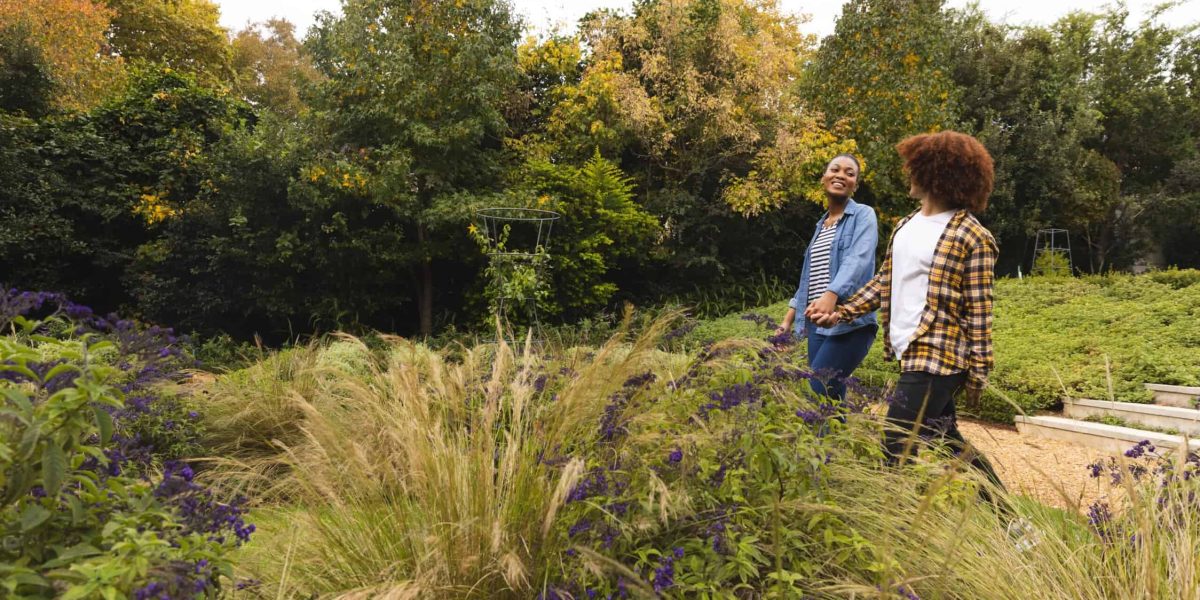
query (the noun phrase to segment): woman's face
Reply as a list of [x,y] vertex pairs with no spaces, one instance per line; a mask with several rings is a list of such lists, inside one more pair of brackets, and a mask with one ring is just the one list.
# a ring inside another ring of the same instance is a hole
[[822,179],[823,188],[828,196],[838,198],[847,198],[853,194],[857,186],[858,171],[855,161],[848,157],[840,156],[833,159],[828,165]]

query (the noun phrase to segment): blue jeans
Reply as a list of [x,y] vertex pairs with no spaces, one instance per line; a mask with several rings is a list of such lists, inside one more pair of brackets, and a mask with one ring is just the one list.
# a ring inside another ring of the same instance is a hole
[[824,335],[813,332],[808,335],[808,358],[809,368],[819,376],[811,381],[813,392],[839,400],[844,399],[846,390],[845,381],[863,361],[875,339],[878,326],[873,323],[842,334],[834,335]]

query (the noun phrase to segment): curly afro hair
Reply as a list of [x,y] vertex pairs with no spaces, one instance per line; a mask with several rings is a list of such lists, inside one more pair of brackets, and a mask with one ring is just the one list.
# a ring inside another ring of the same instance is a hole
[[904,168],[913,183],[936,199],[954,208],[964,208],[978,215],[986,209],[989,196],[993,188],[994,176],[993,159],[983,145],[974,137],[954,131],[943,131],[938,133],[922,134],[906,138],[895,147],[904,161]]

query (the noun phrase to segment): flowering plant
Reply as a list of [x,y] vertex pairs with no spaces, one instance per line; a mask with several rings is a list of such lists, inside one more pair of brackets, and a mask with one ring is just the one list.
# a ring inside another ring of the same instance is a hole
[[779,588],[798,593],[822,567],[819,556],[838,555],[845,567],[884,572],[888,562],[822,495],[836,461],[878,457],[879,446],[863,443],[863,436],[845,435],[847,419],[856,419],[876,392],[855,385],[852,399],[840,405],[813,393],[809,381],[816,375],[788,366],[789,356],[780,352],[730,351],[707,349],[682,377],[662,382],[650,374],[632,378],[611,399],[598,428],[596,445],[576,449],[587,456],[587,472],[570,491],[561,516],[560,544],[568,548],[556,566],[563,578],[544,589],[543,598],[622,598],[640,592],[651,595],[724,597]]
[[[151,433],[180,406],[157,396],[151,384],[174,377],[183,359],[169,330],[143,327],[126,320],[98,317],[54,294],[8,292],[0,294],[0,323],[10,334],[0,339],[0,390],[5,398],[0,413],[0,498],[0,587],[9,597],[58,596],[65,598],[118,597],[152,598],[215,596],[233,571],[229,552],[254,530],[243,521],[245,499],[224,501],[194,482],[190,467],[170,460],[159,476],[158,462],[183,446],[161,446]],[[176,434],[186,433],[186,423],[180,422]],[[163,412],[157,404],[176,407]]]

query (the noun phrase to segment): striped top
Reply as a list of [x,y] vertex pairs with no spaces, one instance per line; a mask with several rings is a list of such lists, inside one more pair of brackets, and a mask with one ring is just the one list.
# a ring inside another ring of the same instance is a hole
[[830,257],[832,245],[840,219],[831,226],[823,227],[813,243],[812,251],[810,257],[811,262],[810,271],[808,302],[810,304],[821,296],[828,290],[830,283]]

